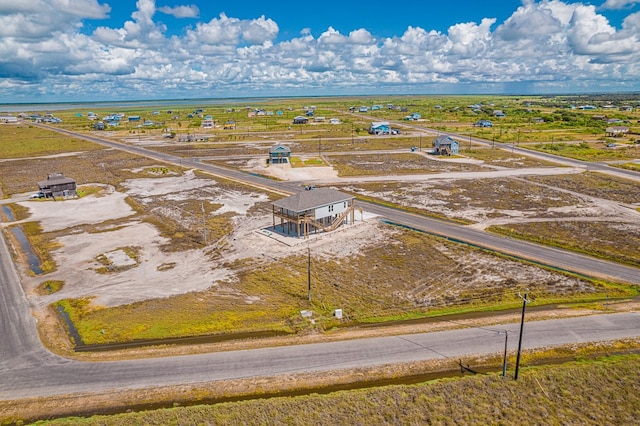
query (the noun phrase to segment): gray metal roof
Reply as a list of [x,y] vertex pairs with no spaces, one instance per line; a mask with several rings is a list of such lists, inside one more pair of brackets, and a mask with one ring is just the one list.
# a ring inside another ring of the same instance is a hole
[[41,181],[37,183],[39,187],[47,187],[53,185],[59,185],[75,183],[74,179],[66,177],[61,174],[53,174],[48,176],[47,180]]
[[276,207],[298,212],[314,209],[323,206],[351,200],[355,198],[354,196],[329,188],[319,188],[312,190],[307,190],[276,201],[272,204]]
[[455,142],[459,143],[459,142],[447,135],[441,135],[434,140],[434,144],[439,145],[450,145]]

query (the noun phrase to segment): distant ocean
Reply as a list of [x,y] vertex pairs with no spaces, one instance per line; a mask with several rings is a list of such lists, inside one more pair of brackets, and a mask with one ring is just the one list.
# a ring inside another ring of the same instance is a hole
[[78,109],[89,111],[93,109],[110,109],[125,108],[146,107],[150,106],[157,107],[165,107],[191,105],[195,106],[228,104],[233,105],[238,104],[243,105],[247,105],[280,99],[310,99],[320,97],[332,97],[330,96],[308,96],[302,97],[294,96],[290,97],[282,96],[275,97],[249,98],[214,98],[159,100],[110,101],[86,102],[37,103],[0,103],[0,113],[40,112],[47,111],[73,110]]

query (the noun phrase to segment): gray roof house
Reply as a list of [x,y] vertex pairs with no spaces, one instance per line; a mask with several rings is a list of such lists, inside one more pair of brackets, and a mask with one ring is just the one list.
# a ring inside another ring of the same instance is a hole
[[66,177],[61,173],[54,173],[48,175],[46,180],[38,182],[39,191],[43,193],[46,198],[53,198],[59,196],[77,196],[76,187],[76,182],[74,179]]
[[312,232],[324,231],[329,232],[334,230],[344,223],[354,223],[355,219],[354,196],[329,188],[319,188],[304,191],[276,201],[272,203],[273,219],[273,227],[276,228],[276,217],[280,218],[280,226],[287,235],[295,234],[298,238],[302,237],[306,238]]

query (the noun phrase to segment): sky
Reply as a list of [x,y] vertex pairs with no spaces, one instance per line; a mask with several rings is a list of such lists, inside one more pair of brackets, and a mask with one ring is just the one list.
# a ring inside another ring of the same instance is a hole
[[0,0],[0,104],[19,103],[255,97],[419,94],[551,94],[621,92],[640,92],[640,0],[483,0],[418,1],[397,3],[386,1],[355,2],[328,0],[319,2],[187,0]]

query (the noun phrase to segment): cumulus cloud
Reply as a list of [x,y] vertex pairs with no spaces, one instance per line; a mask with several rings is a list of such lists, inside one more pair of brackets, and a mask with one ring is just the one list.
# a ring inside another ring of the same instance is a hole
[[[98,0],[34,0],[27,2],[0,0],[0,94],[4,98],[48,96],[55,100],[69,92],[80,98],[178,97],[314,94],[403,90],[409,92],[484,90],[498,91],[505,87],[527,87],[533,91],[599,88],[615,79],[619,89],[640,90],[640,13],[630,13],[616,29],[595,6],[561,0],[526,0],[502,23],[492,17],[452,25],[445,32],[409,25],[402,34],[382,38],[365,28],[355,28],[345,34],[329,26],[315,38],[307,27],[298,36],[279,41],[279,24],[265,15],[246,20],[222,14],[208,21],[198,21],[169,36],[166,27],[155,18],[158,12],[180,18],[197,18],[200,12],[196,6],[157,7],[155,0],[138,0],[131,18],[115,26],[98,26],[90,35],[81,32],[84,19],[106,19],[111,8]],[[609,0],[604,4],[609,8],[627,7],[638,2]]]
[[199,8],[195,5],[190,5],[186,6],[177,6],[172,8],[167,6],[161,7],[157,9],[160,12],[166,14],[171,15],[177,18],[197,18],[200,12]]

